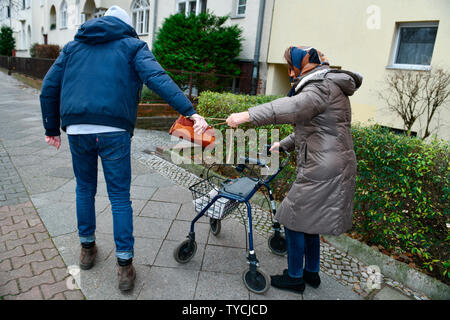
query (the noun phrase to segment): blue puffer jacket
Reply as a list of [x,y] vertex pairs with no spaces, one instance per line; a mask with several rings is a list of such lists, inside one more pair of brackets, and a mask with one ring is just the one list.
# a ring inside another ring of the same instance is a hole
[[134,29],[116,17],[108,16],[100,18],[89,20],[80,27],[74,41],[69,42],[63,49],[59,56],[44,78],[40,98],[44,126],[47,136],[55,136],[60,135],[60,124],[64,132],[68,125],[77,124],[93,124],[111,126],[125,129],[133,135],[137,114],[137,108],[141,90],[144,83],[182,115],[189,116],[196,113],[191,103],[179,88],[167,74],[156,60],[145,42],[138,39]]

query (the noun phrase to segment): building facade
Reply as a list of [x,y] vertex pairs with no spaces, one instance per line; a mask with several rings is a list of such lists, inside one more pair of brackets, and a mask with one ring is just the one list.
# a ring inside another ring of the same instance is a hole
[[[283,58],[284,49],[293,45],[306,45],[316,47],[326,55],[332,66],[359,72],[364,76],[364,84],[351,100],[354,121],[365,123],[372,121],[389,127],[404,129],[400,118],[387,109],[386,104],[378,95],[383,86],[386,75],[395,70],[416,70],[427,72],[433,68],[441,67],[450,71],[450,0],[326,0],[320,1],[290,0],[0,0],[0,25],[11,25],[14,31],[18,56],[28,56],[30,46],[34,43],[56,44],[62,47],[73,38],[80,25],[87,20],[101,16],[111,5],[118,5],[128,11],[139,37],[152,47],[158,29],[166,18],[177,12],[198,13],[208,10],[217,15],[229,15],[228,24],[238,24],[243,30],[243,47],[239,57],[242,76],[253,79],[253,93],[285,95],[290,87],[286,63]],[[450,140],[450,111],[448,107],[436,115],[432,124],[433,133],[446,140]],[[420,117],[412,129],[421,135],[425,125],[424,119]],[[8,8],[12,2],[15,8]]]
[[[141,40],[146,41],[151,48],[157,32],[166,18],[175,13],[181,12],[198,14],[207,10],[219,16],[229,15],[230,19],[226,23],[239,25],[243,31],[243,43],[242,50],[238,58],[241,68],[241,73],[245,77],[256,77],[261,72],[260,78],[264,78],[267,69],[265,63],[267,53],[271,13],[274,0],[130,0],[24,0],[22,5],[22,1],[14,0],[10,8],[9,0],[0,0],[0,24],[12,25],[16,39],[17,56],[29,56],[29,50],[33,43],[46,44],[55,44],[62,47],[73,38],[81,24],[90,19],[102,16],[111,5],[118,5],[127,11],[132,19],[135,28]],[[264,90],[264,81],[258,81],[259,92]]]
[[[396,70],[416,70],[427,72],[433,68],[441,67],[450,72],[450,0],[326,0],[320,1],[276,0],[273,8],[272,29],[270,33],[270,42],[267,61],[268,66],[266,94],[285,94],[290,87],[286,63],[283,58],[284,51],[288,46],[305,45],[315,47],[326,55],[331,65],[363,74],[364,78],[363,85],[351,99],[352,104],[353,120],[365,123],[371,121],[393,128],[403,129],[403,121],[388,110],[385,102],[377,95],[385,86],[384,80],[387,74]],[[450,109],[448,105],[433,119],[432,128],[439,138],[450,140]],[[424,129],[425,122],[422,116],[411,129],[421,136]]]

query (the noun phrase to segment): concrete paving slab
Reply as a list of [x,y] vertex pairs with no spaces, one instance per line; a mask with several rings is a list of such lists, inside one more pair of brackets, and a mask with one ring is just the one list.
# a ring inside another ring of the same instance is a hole
[[205,253],[202,267],[202,271],[221,272],[226,273],[237,274],[241,274],[244,270],[248,268],[245,249],[238,248],[224,247],[220,246],[206,245]]
[[171,300],[175,299],[186,300],[192,300],[195,295],[195,288],[198,278],[199,271],[176,268],[155,267],[154,265],[150,270],[146,278],[145,283],[138,297],[138,300]]
[[55,237],[57,236],[74,232],[77,230],[76,207],[75,203],[61,202],[57,202],[53,204],[42,208],[37,210],[51,237]]
[[[196,217],[197,213],[194,208],[192,201],[190,201],[182,204],[180,209],[177,215],[176,220],[189,221],[191,221]],[[209,218],[205,216],[203,216],[196,222],[201,223],[209,223]]]
[[321,281],[321,285],[317,288],[313,288],[307,285],[303,294],[303,300],[362,300],[361,296],[353,292],[351,286],[344,286],[333,279],[329,276],[321,272],[320,275]]
[[[187,221],[174,220],[170,228],[170,230],[167,236],[167,239],[170,240],[182,241],[186,240],[187,235],[189,234],[190,230],[191,223]],[[209,224],[196,223],[194,228],[195,234],[195,239],[197,243],[207,243],[210,228]]]
[[60,187],[67,183],[70,179],[62,178],[58,178],[44,175],[34,176],[21,170],[20,169],[19,173],[26,188],[29,194],[34,194],[52,191],[56,190]]
[[57,190],[62,192],[71,193],[75,193],[76,191],[76,183],[75,179],[70,179],[72,180],[67,181],[64,185],[60,186]]
[[166,219],[162,219],[145,217],[141,217],[137,216],[139,217],[134,217],[134,235],[139,237],[159,239],[165,239],[169,230],[172,221]]
[[50,172],[49,173],[50,176],[55,177],[71,179],[74,178],[74,174],[72,168],[73,167],[56,167]]
[[172,186],[170,187],[163,187],[158,189],[158,190],[153,196],[151,200],[170,202],[178,203],[182,203],[191,202],[192,200],[192,195],[190,191],[182,187],[178,186]]
[[146,203],[145,207],[141,210],[140,216],[147,217],[151,217],[156,218],[173,220],[176,216],[181,205],[181,204],[156,201],[151,200]]
[[153,170],[147,166],[132,158],[131,161],[132,175],[140,175],[152,173],[155,171]]
[[267,242],[263,242],[255,247],[255,253],[260,264],[260,267],[266,274],[271,275],[281,274],[285,268],[287,270],[287,256],[279,256],[272,253],[268,247]]
[[194,299],[199,300],[249,300],[249,290],[245,287],[240,274],[226,274],[219,272],[208,272],[202,271],[200,273],[195,294]]
[[49,192],[42,193],[31,195],[30,196],[30,197],[35,207],[39,209],[40,208],[50,205],[56,202],[71,202],[75,201],[75,194],[72,194],[71,198],[73,199],[66,201],[62,200],[64,193],[60,191],[51,191]]
[[138,264],[147,265],[149,266],[154,264],[157,255],[160,251],[163,240],[161,239],[151,239],[147,238],[135,237],[134,254],[133,263]]
[[135,186],[132,185],[130,191],[130,195],[131,199],[146,200],[150,199],[157,189],[153,187],[149,187]]
[[181,264],[176,261],[174,257],[174,251],[183,241],[164,240],[154,263],[155,266],[175,268],[179,268],[193,270],[200,270],[202,265],[203,258],[205,249],[205,244],[197,243],[197,249],[196,253],[192,259],[187,263]]
[[153,187],[165,187],[174,186],[174,184],[168,179],[156,173],[150,173],[148,174],[140,175],[133,181],[132,185],[138,186]]

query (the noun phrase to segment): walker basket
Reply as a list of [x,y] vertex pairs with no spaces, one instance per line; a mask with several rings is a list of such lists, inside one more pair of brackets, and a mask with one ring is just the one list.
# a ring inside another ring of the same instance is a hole
[[[211,176],[189,187],[192,193],[194,207],[196,212],[199,213],[207,206],[220,191],[225,180],[220,178],[216,176]],[[203,215],[211,218],[220,220],[224,218],[236,209],[239,205],[238,201],[226,199],[221,197],[216,200]]]

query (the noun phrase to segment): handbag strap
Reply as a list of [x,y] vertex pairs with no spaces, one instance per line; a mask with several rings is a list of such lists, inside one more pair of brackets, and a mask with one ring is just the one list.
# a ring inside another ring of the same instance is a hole
[[[221,122],[213,124],[214,125],[209,124],[210,127],[212,127],[225,124],[227,123],[226,120],[228,119],[224,118],[220,118],[208,117],[204,117],[205,120],[220,120]],[[186,117],[189,118],[191,117]]]

